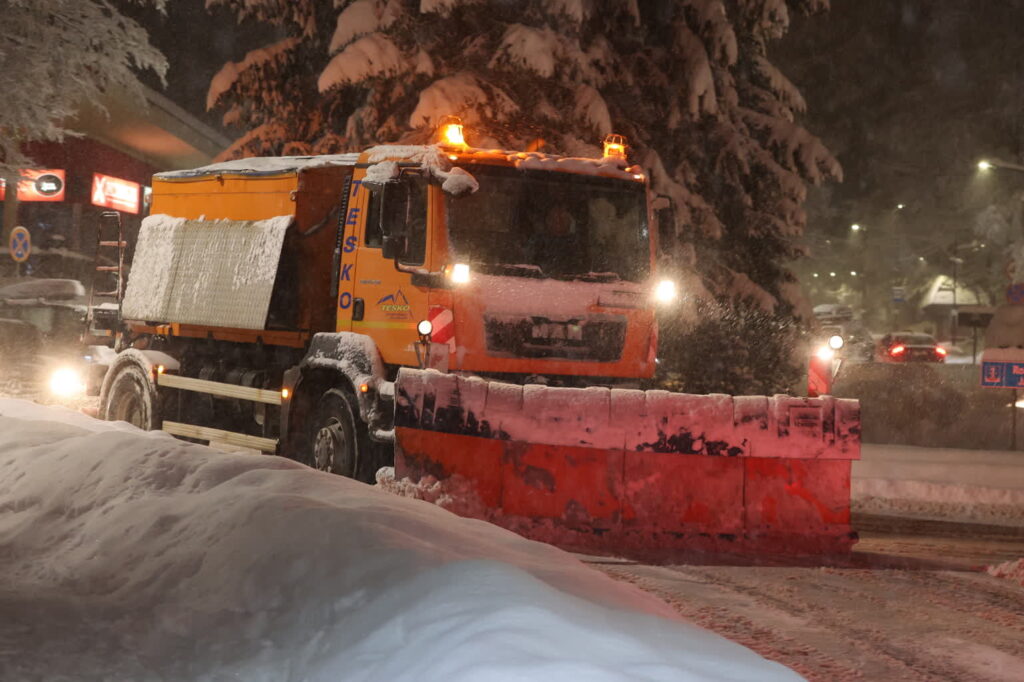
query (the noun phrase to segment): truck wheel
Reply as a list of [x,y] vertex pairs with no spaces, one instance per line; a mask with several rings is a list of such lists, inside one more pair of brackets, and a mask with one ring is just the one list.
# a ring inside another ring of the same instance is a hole
[[160,428],[160,421],[157,414],[155,389],[151,380],[142,367],[134,363],[126,363],[117,369],[117,373],[110,381],[102,407],[103,418],[109,421],[125,421],[143,430],[156,430]]
[[366,442],[365,427],[355,418],[355,413],[349,400],[341,390],[333,389],[323,394],[316,409],[316,413],[311,425],[309,441],[312,447],[312,467],[322,471],[327,471],[347,477],[354,477],[358,469],[359,451],[366,452]]

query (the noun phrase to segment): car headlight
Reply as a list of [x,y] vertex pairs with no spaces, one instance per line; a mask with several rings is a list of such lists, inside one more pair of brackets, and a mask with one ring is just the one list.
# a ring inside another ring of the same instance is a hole
[[654,297],[657,302],[662,303],[669,303],[673,301],[677,298],[677,287],[674,281],[667,279],[662,279],[656,286],[654,292]]
[[845,344],[844,338],[838,334],[836,335],[832,335],[828,340],[828,346],[833,350],[840,350]]
[[56,370],[50,375],[49,386],[50,392],[59,397],[66,398],[84,394],[86,390],[85,380],[79,372],[71,368],[64,367]]

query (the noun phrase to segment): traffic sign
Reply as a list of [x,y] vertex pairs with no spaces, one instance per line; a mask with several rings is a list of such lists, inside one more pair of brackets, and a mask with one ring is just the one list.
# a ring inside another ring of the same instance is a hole
[[904,287],[900,286],[893,286],[892,289],[892,301],[896,303],[904,303],[906,298],[906,291]]
[[1000,362],[982,361],[981,387],[1024,388],[1024,362]]
[[1019,304],[1024,303],[1024,283],[1014,283],[1007,288],[1006,297],[1008,303],[1015,304]]
[[27,229],[21,226],[17,226],[11,230],[9,237],[9,252],[11,257],[15,262],[20,263],[27,261],[31,254],[31,234]]

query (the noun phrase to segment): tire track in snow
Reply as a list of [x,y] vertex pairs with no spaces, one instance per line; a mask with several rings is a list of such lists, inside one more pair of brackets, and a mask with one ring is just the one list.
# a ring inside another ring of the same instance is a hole
[[665,599],[685,617],[788,666],[812,680],[902,679],[1014,680],[1024,668],[1024,644],[1020,635],[1024,614],[1024,592],[982,574],[924,570],[767,567],[619,566],[600,567],[614,577],[633,582]]

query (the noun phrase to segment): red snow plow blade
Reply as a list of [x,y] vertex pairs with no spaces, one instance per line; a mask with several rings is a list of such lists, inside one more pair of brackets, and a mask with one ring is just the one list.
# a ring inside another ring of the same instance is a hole
[[526,536],[570,549],[663,561],[692,552],[814,554],[848,551],[857,539],[850,526],[850,469],[860,450],[859,402],[842,399],[678,394],[669,392],[591,388],[581,389],[523,386],[402,368],[396,383],[396,478],[418,481],[426,474],[437,478],[457,498],[452,511],[493,522]]

